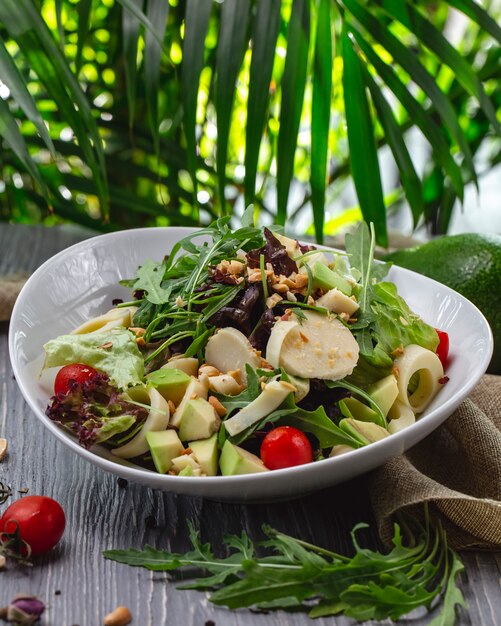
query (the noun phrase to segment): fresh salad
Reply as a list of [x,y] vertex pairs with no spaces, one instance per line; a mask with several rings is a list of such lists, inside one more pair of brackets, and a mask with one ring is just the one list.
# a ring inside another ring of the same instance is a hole
[[121,282],[132,291],[130,302],[114,301],[112,310],[45,344],[45,368],[58,368],[52,397],[46,411],[48,417],[75,435],[84,448],[103,443],[115,455],[164,474],[191,476],[235,475],[262,472],[309,463],[349,452],[386,437],[414,423],[447,380],[444,370],[448,349],[448,335],[428,325],[410,310],[393,283],[384,280],[390,265],[374,261],[374,236],[365,223],[346,236],[346,253],[326,252],[298,242],[274,230],[255,228],[247,211],[238,230],[232,231],[227,217],[180,240],[161,262],[146,261],[130,279]]

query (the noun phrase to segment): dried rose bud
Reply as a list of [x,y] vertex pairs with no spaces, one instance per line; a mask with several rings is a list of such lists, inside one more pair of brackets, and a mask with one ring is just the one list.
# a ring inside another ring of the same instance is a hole
[[45,609],[44,603],[36,597],[27,595],[18,595],[11,603],[7,609],[7,620],[17,624],[20,626],[30,625],[38,621]]

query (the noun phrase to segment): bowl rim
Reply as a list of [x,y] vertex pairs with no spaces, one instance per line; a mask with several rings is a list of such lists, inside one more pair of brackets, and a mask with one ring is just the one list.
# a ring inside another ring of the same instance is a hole
[[[61,258],[69,256],[74,251],[87,246],[93,247],[104,241],[129,238],[136,233],[167,232],[177,231],[188,234],[201,229],[195,227],[168,226],[164,227],[145,227],[111,232],[84,239],[64,249],[52,256],[39,266],[28,279],[22,289],[14,305],[11,316],[8,341],[10,361],[16,381],[25,400],[38,419],[61,441],[86,460],[114,474],[122,475],[126,473],[130,479],[169,491],[183,492],[178,486],[195,483],[208,486],[221,485],[227,482],[231,484],[246,483],[250,480],[255,484],[264,484],[270,480],[270,472],[213,477],[175,476],[159,473],[120,459],[112,460],[81,447],[73,436],[48,419],[38,406],[24,383],[24,375],[18,362],[14,347],[16,331],[16,321],[31,287],[44,272]],[[455,394],[409,427],[378,441],[352,451],[347,455],[326,458],[320,463],[313,463],[271,471],[272,476],[278,478],[288,474],[293,479],[317,471],[319,466],[333,472],[346,463],[348,458],[354,463],[368,455],[368,451],[384,450],[388,447],[398,448],[410,432],[414,433],[415,443],[428,436],[421,431],[428,431],[430,420],[437,421],[431,432],[443,422],[471,392],[487,369],[493,352],[493,337],[491,329],[483,313],[469,300],[454,290],[433,279],[404,268],[394,265],[396,271],[408,277],[418,276],[448,292],[474,310],[483,326],[487,347],[476,369],[477,375],[467,379],[461,389]],[[339,251],[335,248],[317,244],[318,250]],[[413,445],[409,446],[400,446],[400,454]]]

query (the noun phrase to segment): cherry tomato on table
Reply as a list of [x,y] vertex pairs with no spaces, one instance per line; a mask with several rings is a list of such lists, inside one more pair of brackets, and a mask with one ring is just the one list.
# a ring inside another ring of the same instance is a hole
[[7,508],[0,519],[0,537],[3,543],[7,535],[15,533],[17,528],[22,539],[31,547],[31,554],[35,556],[49,551],[58,543],[62,536],[65,528],[65,514],[58,502],[47,496],[37,496],[26,496],[16,501]]
[[313,458],[313,454],[311,445],[307,437],[302,431],[290,426],[281,426],[270,431],[263,440],[260,451],[261,460],[268,469],[278,469],[300,465],[312,462]]
[[60,369],[55,378],[54,387],[55,394],[63,393],[66,394],[70,389],[70,381],[73,380],[78,383],[82,383],[95,377],[98,372],[93,368],[89,366],[81,364],[71,364],[65,366]]
[[446,365],[449,351],[449,337],[447,332],[435,329],[437,333],[439,340],[439,344],[437,348],[436,353],[445,369]]

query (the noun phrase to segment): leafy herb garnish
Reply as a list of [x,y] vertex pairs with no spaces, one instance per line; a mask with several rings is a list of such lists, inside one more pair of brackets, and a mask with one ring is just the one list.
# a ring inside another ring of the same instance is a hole
[[395,524],[392,550],[387,554],[360,547],[356,537],[357,531],[367,525],[359,524],[351,531],[355,555],[350,558],[291,537],[269,527],[263,527],[267,540],[254,545],[244,531],[240,537],[232,536],[224,538],[231,554],[222,558],[215,556],[209,544],[201,544],[198,534],[190,523],[190,534],[193,550],[183,555],[160,550],[147,546],[142,550],[110,550],[103,553],[106,558],[122,563],[157,571],[185,570],[202,575],[192,583],[183,585],[181,589],[212,590],[211,602],[233,609],[247,607],[270,609],[303,610],[313,617],[341,614],[360,620],[389,618],[396,620],[419,607],[431,608],[439,598],[443,599],[440,617],[432,622],[435,626],[454,626],[456,605],[466,606],[463,596],[456,584],[457,576],[464,569],[460,559],[448,545],[445,533],[439,524],[431,524],[427,513],[424,526],[413,518],[405,518],[402,526],[406,532],[407,542],[403,539],[400,525]]

